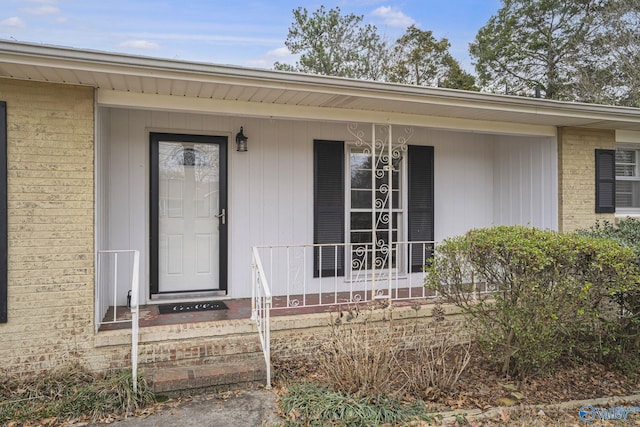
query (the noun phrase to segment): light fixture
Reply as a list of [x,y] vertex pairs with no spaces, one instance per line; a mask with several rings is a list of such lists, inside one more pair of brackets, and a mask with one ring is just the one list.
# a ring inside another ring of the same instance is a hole
[[248,151],[247,140],[248,142],[248,137],[246,137],[243,133],[243,127],[241,127],[239,132],[236,135],[236,150],[240,152],[244,152]]

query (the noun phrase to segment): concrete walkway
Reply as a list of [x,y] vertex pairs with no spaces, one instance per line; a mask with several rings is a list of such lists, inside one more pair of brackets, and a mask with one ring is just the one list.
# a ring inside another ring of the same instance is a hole
[[[175,406],[165,405],[151,415],[144,417],[132,417],[109,424],[115,427],[171,427],[188,426],[211,427],[245,427],[268,426],[276,425],[283,421],[277,415],[276,394],[269,390],[260,389],[258,390],[246,390],[221,394],[208,394],[196,396],[189,401]],[[106,424],[97,424],[94,426],[103,426]]]

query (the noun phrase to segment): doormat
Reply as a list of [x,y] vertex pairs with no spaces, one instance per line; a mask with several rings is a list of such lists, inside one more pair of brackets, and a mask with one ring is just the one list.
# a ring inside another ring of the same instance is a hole
[[170,314],[185,313],[201,311],[221,310],[228,309],[227,305],[223,302],[219,301],[209,301],[205,302],[179,303],[166,304],[158,305],[158,310],[159,314]]

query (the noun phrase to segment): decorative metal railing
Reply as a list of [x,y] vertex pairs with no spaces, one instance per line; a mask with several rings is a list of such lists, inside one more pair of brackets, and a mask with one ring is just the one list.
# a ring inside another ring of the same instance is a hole
[[[137,392],[138,345],[139,337],[139,264],[140,252],[136,250],[99,250],[97,254],[96,294],[95,311],[95,326],[96,334],[102,325],[127,322],[131,322],[132,348],[131,352],[132,370],[132,377],[134,392]],[[124,300],[118,292],[125,288],[118,286],[118,280],[128,280],[126,272],[130,272],[130,287],[125,292],[127,303],[131,313],[131,319],[118,320],[117,315],[118,301]],[[112,317],[106,318],[110,307],[114,308]]]

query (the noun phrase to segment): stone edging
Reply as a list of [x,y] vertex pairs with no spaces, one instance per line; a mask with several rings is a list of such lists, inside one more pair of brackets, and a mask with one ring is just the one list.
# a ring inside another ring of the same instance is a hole
[[501,406],[493,407],[485,411],[479,409],[441,412],[437,415],[443,416],[443,421],[452,421],[461,415],[468,420],[478,420],[495,418],[500,416],[500,411],[520,411],[528,409],[536,409],[543,410],[547,409],[558,410],[564,410],[578,408],[585,405],[598,406],[622,406],[619,404],[640,402],[640,393],[628,396],[615,396],[591,399],[567,401],[556,404],[548,404],[513,406]]

